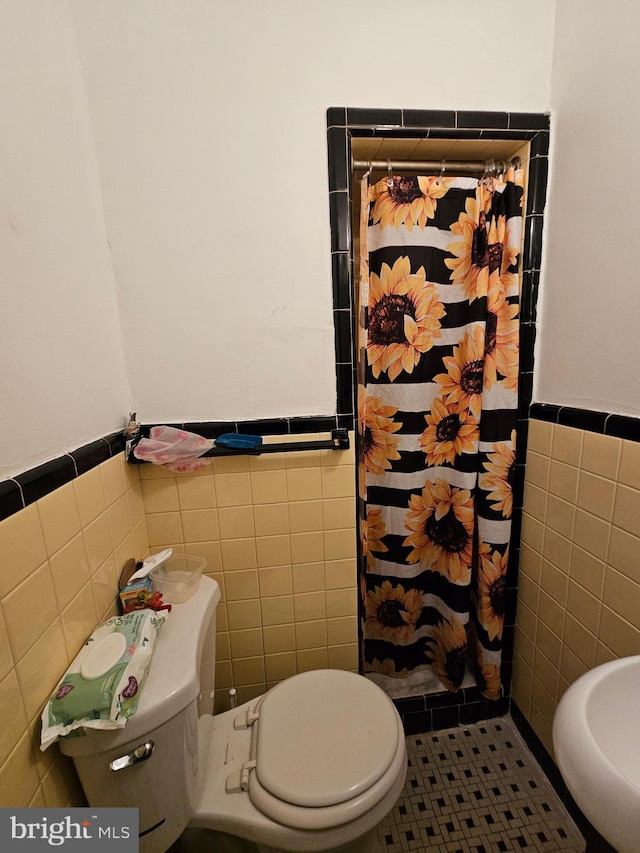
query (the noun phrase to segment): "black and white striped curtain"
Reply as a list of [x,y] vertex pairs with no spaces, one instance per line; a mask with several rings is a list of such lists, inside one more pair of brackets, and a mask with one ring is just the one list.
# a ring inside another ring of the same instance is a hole
[[517,417],[519,260],[522,220],[522,172],[511,169],[498,179],[388,176],[370,187],[363,181],[360,241],[358,433],[361,550],[362,652],[364,672],[395,696],[446,689],[455,691],[474,678],[489,699],[501,696],[500,669],[507,565],[509,553]]

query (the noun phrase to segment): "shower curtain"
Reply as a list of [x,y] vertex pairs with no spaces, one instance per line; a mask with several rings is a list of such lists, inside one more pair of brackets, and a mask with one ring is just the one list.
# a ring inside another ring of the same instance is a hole
[[492,179],[389,176],[370,186],[362,180],[358,330],[358,467],[360,534],[361,654],[365,673],[395,696],[461,688],[474,680],[489,700],[501,697],[500,669],[515,462],[518,370],[518,262],[522,223],[523,171],[511,169]]

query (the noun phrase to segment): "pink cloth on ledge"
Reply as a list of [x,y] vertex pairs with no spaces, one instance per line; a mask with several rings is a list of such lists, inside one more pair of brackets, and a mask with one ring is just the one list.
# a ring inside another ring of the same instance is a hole
[[156,426],[151,428],[149,439],[142,438],[132,452],[136,458],[156,464],[177,472],[195,471],[205,466],[207,462],[198,458],[215,446],[213,441],[187,431],[167,426]]

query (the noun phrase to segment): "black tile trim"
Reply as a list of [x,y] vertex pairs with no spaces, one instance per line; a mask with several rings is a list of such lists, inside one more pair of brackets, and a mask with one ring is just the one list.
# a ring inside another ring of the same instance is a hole
[[530,156],[532,159],[540,156],[547,156],[549,152],[550,140],[550,133],[547,131],[541,131],[535,135],[531,141],[530,150]]
[[526,211],[527,215],[543,213],[545,209],[548,178],[548,158],[540,156],[532,159],[529,164],[529,188]]
[[290,430],[291,434],[299,434],[319,432],[326,432],[330,431],[336,427],[337,420],[337,416],[317,417],[312,417],[290,419]]
[[604,433],[608,435],[634,441],[640,441],[640,418],[629,417],[620,415],[610,414],[606,418]]
[[522,323],[530,322],[535,323],[537,319],[537,305],[539,288],[540,270],[527,270],[522,273],[521,301],[520,308],[520,319]]
[[516,702],[512,699],[510,703],[510,716],[532,754],[587,842],[587,850],[598,851],[598,853],[615,853],[614,849],[597,831],[582,812],[569,792],[558,768]]
[[460,725],[460,711],[459,706],[449,706],[445,707],[432,709],[431,713],[432,719],[432,730],[436,731],[448,728],[456,727]]
[[235,424],[235,432],[251,435],[281,435],[289,433],[289,425],[287,419],[283,418],[279,419],[270,419],[237,421]]
[[433,730],[432,717],[430,710],[421,710],[423,711],[411,712],[401,715],[404,730],[406,735],[422,734]]
[[328,127],[336,126],[340,126],[344,127],[346,124],[346,108],[329,107],[327,111],[327,121]]
[[69,453],[75,463],[75,467],[77,476],[82,475],[103,462],[107,461],[113,455],[110,441],[107,439],[100,439],[89,444],[83,446]]
[[477,128],[487,134],[502,131],[504,135],[513,138],[527,138],[532,139],[539,134],[549,132],[550,118],[549,113],[511,113],[499,111],[471,111],[402,109],[329,107],[327,111],[327,127],[347,127],[359,131],[358,135],[371,135],[378,130],[406,132],[412,128],[423,128],[429,131],[443,129],[460,130]]
[[354,364],[354,359],[352,349],[352,345],[354,338],[352,326],[352,319],[350,310],[341,309],[339,310],[334,310],[334,327],[336,362],[339,364],[346,363],[350,365]]
[[76,478],[77,474],[73,458],[69,455],[64,455],[18,475],[14,479],[20,485],[24,499],[25,506],[31,504]]
[[208,439],[214,439],[223,434],[229,432],[238,432],[237,424],[234,421],[231,425],[229,422],[185,422],[180,426],[186,430],[202,436]]
[[[215,438],[224,433],[243,433],[255,435],[300,435],[319,432],[329,432],[337,427],[337,416],[333,415],[325,416],[304,416],[284,418],[231,421],[203,422],[187,422],[175,424],[176,427],[191,431],[208,438]],[[149,430],[151,425],[143,425],[143,433]]]
[[331,252],[348,252],[350,247],[350,203],[348,191],[332,191],[329,196],[330,217],[331,231]]
[[351,309],[351,282],[353,274],[351,266],[351,260],[348,252],[334,252],[332,255],[332,274],[333,296],[333,306],[335,310]]
[[533,376],[532,372],[527,373],[521,372],[519,377],[518,390],[518,419],[526,418],[532,400]]
[[484,131],[479,128],[473,127],[457,127],[454,129],[440,128],[430,129],[428,134],[429,138],[440,139],[447,139],[451,138],[462,139],[482,139]]
[[122,432],[116,432],[104,437],[104,441],[108,443],[111,452],[111,456],[115,456],[121,452],[123,452],[125,444]]
[[347,155],[347,145],[343,128],[335,127],[329,127],[327,132],[328,134],[328,155],[329,187],[330,191],[339,190],[345,190],[348,188],[349,178],[348,171],[349,167]]
[[578,408],[561,407],[558,416],[558,424],[585,429],[592,432],[603,433],[607,417],[607,413]]
[[16,480],[11,479],[0,482],[0,521],[25,508],[21,487]]
[[385,126],[402,126],[402,109],[358,108],[346,108],[347,121],[348,125]]
[[509,113],[509,128],[520,129],[525,129],[548,130],[550,125],[550,115],[547,113]]
[[337,392],[337,400],[338,414],[354,414],[354,402],[356,382],[355,369],[351,364],[336,364]]
[[416,696],[395,698],[393,701],[398,711],[401,715],[412,712],[425,711],[425,705],[424,696],[420,695]]
[[541,265],[543,222],[543,216],[539,214],[529,214],[525,216],[524,229],[525,234],[522,260],[523,270],[539,270]]
[[[125,450],[122,433],[113,433],[11,478],[0,481],[0,522]],[[225,432],[241,432],[258,435],[303,434],[329,431],[338,427],[354,429],[354,413],[346,410],[341,415],[316,416],[247,421],[219,422],[189,422],[170,424],[210,438],[215,438]],[[144,425],[141,431],[147,436],[151,425]],[[351,365],[344,365],[351,375]]]
[[477,111],[459,111],[457,114],[457,127],[462,128],[468,127],[472,128],[493,129],[505,129],[509,128],[509,114],[505,112]]
[[432,110],[403,109],[403,123],[406,128],[411,126],[425,128],[439,127],[456,128],[456,113],[452,110],[444,110],[440,111]]
[[[507,715],[510,701],[506,698],[496,701],[491,701],[484,698],[477,687],[469,687],[455,693],[445,692],[402,698],[394,698],[393,701],[402,719],[406,734],[419,734],[472,723]],[[506,680],[510,681],[510,663],[506,662]]]
[[560,406],[548,404],[536,403],[532,403],[529,410],[529,415],[530,419],[539,420],[556,423],[558,422],[558,414],[560,410]]
[[534,323],[524,322],[520,322],[520,370],[523,372],[532,372],[534,367],[534,353],[536,333],[536,327]]
[[633,441],[640,441],[640,417],[621,415],[579,408],[568,407],[552,404],[532,403],[529,410],[529,418],[536,420],[540,420],[559,424]]

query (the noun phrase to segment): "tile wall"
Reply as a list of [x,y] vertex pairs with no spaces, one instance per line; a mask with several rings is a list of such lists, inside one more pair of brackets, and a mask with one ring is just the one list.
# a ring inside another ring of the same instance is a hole
[[[599,432],[561,423],[532,419],[529,428],[512,686],[512,697],[549,753],[553,755],[551,735],[552,720],[557,703],[568,686],[591,667],[619,657],[640,654],[640,442],[605,433],[605,414]],[[618,416],[609,416],[607,426],[617,431],[620,425],[609,420]],[[562,409],[558,420],[576,411]],[[626,420],[624,429],[631,429],[631,419]]]
[[72,764],[54,746],[44,753],[39,750],[41,709],[61,676],[97,623],[116,613],[115,600],[120,569],[129,556],[145,554],[148,544],[138,469],[125,465],[122,452],[0,521],[0,708],[3,714],[0,729],[0,804],[4,807],[63,807],[84,802]]
[[[130,466],[120,453],[0,521],[0,707],[3,711],[0,729],[0,802],[4,807],[81,805],[82,795],[71,763],[54,747],[42,754],[39,749],[40,713],[55,684],[97,624],[115,613],[118,576],[126,560],[168,547],[207,558],[207,572],[219,582],[223,596],[217,612],[217,710],[227,708],[228,688],[235,686],[241,703],[294,673],[327,666],[357,671],[357,605],[355,555],[355,468],[352,434],[349,451],[304,451],[218,458],[196,473],[176,475],[150,465]],[[297,435],[267,440],[301,440]],[[329,435],[305,435],[305,439],[325,438]]]
[[[141,485],[151,552],[167,547],[204,557],[208,561],[207,572],[218,581],[223,593],[217,613],[216,711],[228,708],[227,688],[236,687],[239,703],[253,697],[282,679],[299,672],[327,666],[358,671],[355,509],[355,470],[352,434],[349,450],[302,451],[254,456],[219,457],[195,474],[175,474],[152,465],[140,466]],[[272,437],[271,441],[299,440],[299,436]],[[310,434],[304,440],[329,437]]]

